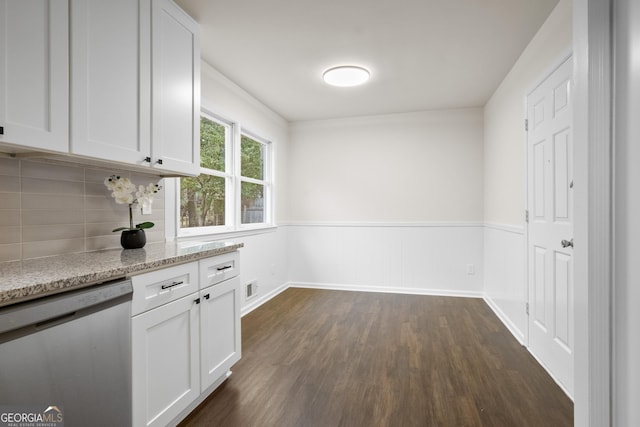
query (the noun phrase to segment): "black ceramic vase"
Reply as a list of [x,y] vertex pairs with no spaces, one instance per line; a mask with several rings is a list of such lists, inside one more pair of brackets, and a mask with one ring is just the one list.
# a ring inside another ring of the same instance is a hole
[[125,249],[135,249],[144,247],[146,243],[146,237],[145,233],[143,229],[136,229],[132,230],[126,230],[122,231],[121,238],[121,246]]

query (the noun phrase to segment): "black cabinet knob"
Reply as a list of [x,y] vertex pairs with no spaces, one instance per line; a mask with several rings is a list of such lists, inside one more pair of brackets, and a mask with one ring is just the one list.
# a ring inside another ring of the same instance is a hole
[[151,157],[147,157],[149,156],[145,157],[144,162],[151,163]]

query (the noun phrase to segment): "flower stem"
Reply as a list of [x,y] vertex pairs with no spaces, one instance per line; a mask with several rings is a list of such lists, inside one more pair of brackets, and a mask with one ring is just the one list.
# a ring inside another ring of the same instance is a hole
[[130,204],[128,205],[129,209],[129,213],[130,229],[133,229],[133,221],[132,208],[132,204]]

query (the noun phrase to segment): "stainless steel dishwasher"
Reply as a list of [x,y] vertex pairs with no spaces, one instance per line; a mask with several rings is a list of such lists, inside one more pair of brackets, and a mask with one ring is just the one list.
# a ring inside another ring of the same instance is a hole
[[131,308],[132,286],[130,280],[119,280],[74,291],[0,308],[0,407],[5,411],[42,407],[41,411],[58,410],[65,427],[108,426],[131,426]]

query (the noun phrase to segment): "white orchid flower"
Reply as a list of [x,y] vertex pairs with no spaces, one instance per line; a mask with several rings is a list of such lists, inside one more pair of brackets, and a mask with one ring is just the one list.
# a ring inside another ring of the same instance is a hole
[[[128,229],[141,229],[153,227],[154,224],[150,222],[145,222],[138,224],[134,228],[133,223],[132,207],[135,203],[140,206],[151,206],[154,196],[161,188],[158,184],[150,183],[146,186],[141,185],[137,186],[128,178],[115,175],[111,175],[104,180],[105,186],[112,192],[111,196],[115,199],[116,203],[129,205],[129,215],[130,225]],[[112,231],[117,231],[127,229],[125,226]]]

